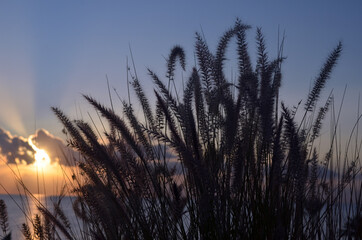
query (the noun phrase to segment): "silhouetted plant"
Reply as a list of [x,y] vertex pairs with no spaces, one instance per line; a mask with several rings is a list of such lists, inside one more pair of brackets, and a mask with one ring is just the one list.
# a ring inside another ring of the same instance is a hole
[[[192,70],[182,92],[170,90],[176,79],[175,73],[176,61],[180,62],[182,69],[186,69],[185,51],[179,45],[172,49],[167,61],[166,83],[149,69],[149,73],[155,84],[155,104],[151,105],[135,73],[132,84],[144,115],[144,121],[136,114],[131,103],[123,102],[124,118],[119,116],[113,108],[107,108],[88,95],[83,97],[109,122],[111,131],[105,133],[108,144],[102,144],[90,125],[82,121],[71,121],[59,108],[52,108],[70,135],[69,143],[83,155],[78,164],[83,173],[76,177],[74,212],[85,224],[85,230],[91,239],[310,239],[339,238],[351,233],[354,222],[346,222],[347,230],[342,230],[345,222],[342,204],[350,193],[351,205],[361,205],[361,200],[345,189],[356,184],[360,171],[358,158],[351,161],[352,165],[348,165],[348,158],[344,159],[345,170],[330,167],[333,160],[333,143],[323,165],[319,164],[319,156],[313,146],[314,141],[318,138],[322,123],[332,101],[332,95],[314,118],[314,112],[323,89],[340,55],[343,46],[340,42],[329,56],[314,84],[305,104],[304,116],[298,125],[295,116],[297,109],[290,110],[285,104],[281,103],[281,113],[278,112],[283,57],[280,52],[275,60],[270,60],[262,31],[257,28],[257,61],[254,68],[251,62],[245,33],[250,27],[237,20],[234,26],[225,32],[213,54],[200,34],[196,34],[195,50],[198,64]],[[233,84],[224,73],[226,48],[235,37],[236,41],[238,68],[237,84]],[[64,235],[72,229],[60,214],[54,218],[44,209],[40,210]],[[361,185],[354,191],[361,193]]]
[[6,205],[3,199],[0,199],[0,225],[2,232],[1,239],[4,240],[10,240],[11,238],[11,232],[9,232],[8,214]]

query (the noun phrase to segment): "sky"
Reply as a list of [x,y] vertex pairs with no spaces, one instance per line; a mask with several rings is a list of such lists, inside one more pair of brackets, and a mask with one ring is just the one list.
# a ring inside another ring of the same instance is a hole
[[[5,157],[16,146],[19,152],[19,145],[29,146],[27,142],[33,137],[39,136],[39,140],[48,137],[43,147],[47,148],[47,142],[60,144],[64,137],[62,133],[63,127],[49,108],[53,106],[58,107],[72,118],[82,118],[89,121],[88,112],[93,115],[91,107],[85,103],[82,94],[89,94],[106,105],[110,103],[107,85],[107,77],[111,88],[115,89],[122,99],[127,99],[127,60],[131,64],[131,49],[138,76],[145,89],[151,96],[153,91],[151,78],[147,74],[147,67],[162,76],[166,74],[166,58],[174,45],[181,45],[185,50],[187,58],[187,70],[183,73],[179,73],[178,78],[189,75],[194,62],[194,51],[195,33],[200,32],[205,36],[210,48],[214,50],[220,37],[238,18],[253,28],[248,31],[249,47],[250,54],[255,58],[255,35],[256,27],[261,27],[265,36],[270,58],[275,57],[277,52],[278,36],[285,34],[284,54],[286,58],[282,70],[283,76],[281,94],[281,98],[291,106],[306,98],[308,90],[326,58],[340,40],[343,44],[343,51],[338,64],[323,93],[327,94],[333,89],[337,106],[341,101],[344,89],[347,86],[342,115],[344,125],[341,131],[350,131],[356,119],[359,94],[362,88],[362,1],[356,1],[214,1],[34,1],[0,1],[0,134],[4,143],[1,152]],[[120,111],[120,103],[112,90],[112,95],[116,109]],[[235,68],[230,64],[226,70],[232,72]],[[230,45],[230,52],[235,49],[235,45]],[[58,159],[60,165],[65,163]],[[57,157],[52,156],[52,162]]]

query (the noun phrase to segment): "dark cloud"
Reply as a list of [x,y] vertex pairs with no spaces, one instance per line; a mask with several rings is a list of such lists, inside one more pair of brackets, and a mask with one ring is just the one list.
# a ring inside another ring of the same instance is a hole
[[62,165],[75,165],[74,162],[75,159],[78,158],[78,154],[73,150],[65,145],[63,141],[59,138],[54,136],[47,131],[43,129],[39,129],[35,134],[36,135],[29,136],[32,138],[32,142],[40,149],[42,149],[46,151],[53,163],[55,161]]
[[0,128],[0,152],[6,159],[8,163],[14,163],[19,162],[17,163],[25,162],[26,164],[30,164],[34,162],[34,152],[33,148],[29,145],[27,139],[23,138],[24,137],[12,136],[10,132],[3,130],[5,129]]
[[7,163],[11,164],[16,163],[23,163],[30,164],[34,162],[34,158],[35,150],[31,146],[28,141],[30,139],[37,148],[42,149],[46,151],[50,158],[52,163],[57,162],[62,165],[66,165],[68,166],[75,165],[74,160],[78,154],[70,148],[66,146],[62,140],[54,136],[47,131],[43,129],[38,129],[34,135],[29,136],[29,139],[24,138],[16,136],[12,136],[11,133],[1,128],[0,129],[0,154],[7,159]]

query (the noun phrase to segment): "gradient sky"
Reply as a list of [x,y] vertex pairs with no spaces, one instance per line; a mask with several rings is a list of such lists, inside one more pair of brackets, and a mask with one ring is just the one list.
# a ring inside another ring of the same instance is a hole
[[111,87],[116,88],[119,94],[126,99],[126,58],[130,56],[129,45],[132,49],[139,78],[152,95],[151,81],[145,68],[149,67],[162,76],[165,74],[165,60],[172,46],[179,44],[185,48],[188,59],[188,69],[184,75],[189,75],[193,62],[195,32],[202,30],[212,51],[223,31],[232,26],[237,17],[254,28],[249,30],[250,54],[255,54],[254,42],[256,26],[262,27],[271,57],[275,56],[277,49],[278,29],[286,34],[284,54],[287,58],[283,68],[282,98],[292,105],[305,98],[308,90],[328,54],[341,39],[344,45],[342,56],[325,91],[329,92],[333,87],[337,103],[341,100],[344,85],[348,85],[344,111],[347,126],[351,125],[356,116],[358,95],[362,87],[362,1],[356,1],[196,1],[88,1],[0,1],[0,127],[14,135],[27,137],[40,127],[46,129],[56,136],[63,137],[61,133],[62,127],[50,110],[51,105],[59,107],[72,117],[82,116],[88,121],[86,113],[89,109],[82,99],[81,93],[90,94],[102,102],[109,104],[106,80],[107,73]]

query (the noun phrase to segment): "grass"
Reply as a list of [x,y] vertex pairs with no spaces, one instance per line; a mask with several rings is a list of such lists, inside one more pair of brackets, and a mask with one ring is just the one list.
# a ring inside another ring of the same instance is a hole
[[[264,37],[260,29],[256,30],[257,60],[254,67],[251,61],[246,40],[246,32],[250,27],[237,20],[234,25],[222,35],[215,53],[211,52],[202,36],[196,33],[195,49],[197,64],[191,71],[183,91],[172,91],[176,80],[175,70],[179,62],[182,69],[186,70],[186,58],[184,50],[178,45],[172,49],[167,60],[166,79],[162,80],[151,70],[147,70],[155,85],[155,102],[151,105],[135,73],[131,83],[141,107],[143,116],[136,115],[133,103],[123,100],[123,116],[118,115],[113,108],[106,107],[89,96],[84,96],[91,106],[96,109],[109,124],[110,130],[105,132],[107,144],[101,143],[98,130],[82,120],[71,121],[59,108],[51,108],[67,130],[70,145],[80,152],[82,156],[77,162],[82,174],[75,175],[71,181],[76,198],[73,209],[82,225],[81,236],[77,235],[62,212],[51,213],[45,207],[39,206],[43,221],[39,217],[33,221],[43,228],[34,228],[34,234],[29,235],[25,225],[23,231],[25,239],[57,239],[55,232],[60,232],[65,239],[351,239],[362,239],[361,167],[358,147],[353,156],[342,155],[340,149],[336,147],[338,116],[333,118],[330,147],[325,157],[318,153],[316,147],[323,121],[331,107],[335,116],[333,95],[329,96],[325,104],[319,109],[317,104],[342,51],[342,44],[338,43],[327,58],[314,82],[303,107],[290,109],[286,103],[280,102],[279,89],[281,85],[283,56],[281,49],[276,59],[270,59],[267,53]],[[224,73],[225,54],[229,44],[235,38],[238,60],[238,78],[236,82],[230,81]],[[52,226],[53,234],[44,235],[48,223]],[[302,111],[302,118],[298,122],[296,117],[297,111]],[[8,231],[4,226],[0,220],[4,235]]]

